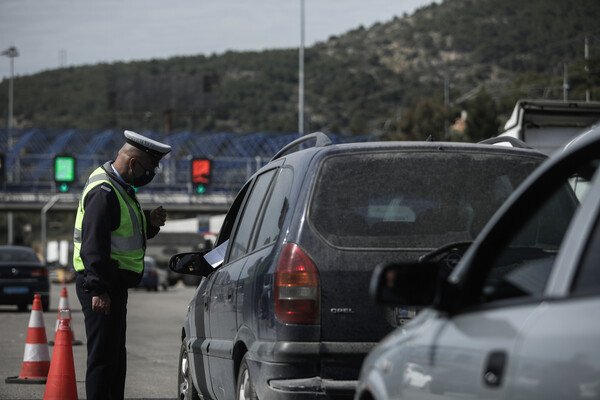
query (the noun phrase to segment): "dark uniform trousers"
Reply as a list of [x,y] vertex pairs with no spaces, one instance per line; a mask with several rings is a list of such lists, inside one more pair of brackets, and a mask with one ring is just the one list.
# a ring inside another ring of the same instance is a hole
[[123,400],[126,374],[126,318],[128,293],[126,288],[116,289],[109,293],[111,301],[109,316],[92,311],[92,294],[88,292],[84,286],[83,274],[79,273],[76,280],[76,292],[82,307],[86,331],[88,356],[87,360],[86,383],[86,390],[87,400]]

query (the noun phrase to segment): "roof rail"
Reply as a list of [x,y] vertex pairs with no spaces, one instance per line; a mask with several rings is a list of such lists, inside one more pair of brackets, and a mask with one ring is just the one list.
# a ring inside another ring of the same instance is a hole
[[530,149],[534,149],[526,143],[521,140],[511,136],[497,136],[480,141],[479,144],[494,144],[506,142],[510,143],[513,147],[517,148]]
[[321,132],[315,132],[310,134],[302,136],[288,144],[281,149],[274,155],[270,161],[273,161],[281,157],[291,149],[300,145],[310,140],[316,139],[315,147],[324,147],[332,144],[331,140],[328,136]]

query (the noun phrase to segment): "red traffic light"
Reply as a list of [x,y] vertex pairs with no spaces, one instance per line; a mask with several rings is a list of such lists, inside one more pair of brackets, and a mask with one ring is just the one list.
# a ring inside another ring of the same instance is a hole
[[206,184],[210,183],[211,171],[211,161],[208,159],[192,159],[192,183],[199,184]]

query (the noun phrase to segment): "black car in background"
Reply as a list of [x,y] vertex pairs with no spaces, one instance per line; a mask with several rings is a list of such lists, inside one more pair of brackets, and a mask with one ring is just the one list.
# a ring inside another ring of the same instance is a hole
[[[470,243],[506,198],[547,157],[533,150],[481,144],[430,142],[384,142],[332,144],[326,135],[318,133],[305,136],[286,146],[245,184],[232,204],[221,228],[213,253],[222,251],[221,262],[207,263],[203,252],[179,254],[171,259],[170,268],[178,272],[204,276],[189,306],[182,330],[177,398],[250,399],[301,399],[353,397],[361,364],[367,354],[386,334],[415,315],[415,309],[399,307],[382,311],[369,301],[368,286],[374,265],[401,260],[413,261],[440,248],[447,249],[445,259],[449,269],[453,268]],[[310,140],[316,140],[315,146],[290,152]]]
[[50,299],[49,290],[49,274],[47,266],[40,262],[39,258],[31,248],[23,246],[0,246],[0,304],[17,305],[19,311],[28,311],[28,306],[33,303],[34,294],[41,294],[42,310],[48,312]]

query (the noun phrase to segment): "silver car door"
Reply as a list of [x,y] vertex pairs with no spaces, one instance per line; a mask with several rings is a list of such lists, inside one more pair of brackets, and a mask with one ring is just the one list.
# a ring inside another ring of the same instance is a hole
[[530,200],[535,200],[536,207],[531,207],[531,201],[515,202],[512,212],[503,215],[504,220],[520,215],[520,220],[502,221],[495,225],[500,232],[493,232],[482,240],[472,260],[471,279],[465,279],[463,306],[440,327],[437,337],[432,338],[426,360],[429,364],[431,379],[429,385],[432,392],[442,394],[444,398],[458,398],[466,395],[492,399],[511,398],[509,391],[514,384],[525,384],[522,374],[514,372],[525,346],[520,343],[522,333],[528,326],[537,325],[535,321],[547,306],[551,275],[558,274],[561,245],[581,204],[569,183],[574,175],[562,169],[559,174],[546,176],[534,191],[530,192]]
[[600,398],[600,320],[596,317],[600,306],[600,174],[596,174],[594,185],[590,189],[577,217],[573,220],[568,236],[561,246],[561,250],[550,280],[547,297],[549,300],[540,307],[524,329],[517,348],[510,394],[510,398],[519,399],[563,399]]

